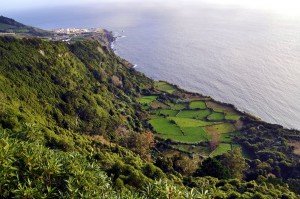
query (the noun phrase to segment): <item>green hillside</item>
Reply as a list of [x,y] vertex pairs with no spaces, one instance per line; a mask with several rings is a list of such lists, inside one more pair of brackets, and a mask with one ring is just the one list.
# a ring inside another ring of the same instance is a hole
[[[283,134],[297,137],[297,131],[288,134],[283,130],[277,133],[281,143],[275,139],[276,144],[269,148],[267,138],[271,130],[275,132],[279,129],[268,126],[225,106],[221,108],[210,98],[193,95],[167,83],[155,82],[132,68],[125,61],[118,57],[109,49],[96,40],[84,40],[69,44],[61,42],[54,42],[33,38],[0,37],[0,198],[167,198],[296,198],[298,178],[296,163],[298,159],[287,146],[290,138],[284,138]],[[208,145],[220,134],[221,143],[214,148]],[[285,169],[293,169],[294,177],[286,176]],[[259,146],[254,146],[255,135],[260,135]],[[242,116],[244,121],[243,128],[237,128]],[[266,126],[257,130],[257,125]],[[272,169],[273,164],[279,167]]]
[[48,36],[52,34],[48,31],[47,31],[37,28],[25,25],[18,22],[13,19],[2,16],[0,16],[0,33],[16,33],[21,35],[34,36],[39,36],[43,37],[44,36]]

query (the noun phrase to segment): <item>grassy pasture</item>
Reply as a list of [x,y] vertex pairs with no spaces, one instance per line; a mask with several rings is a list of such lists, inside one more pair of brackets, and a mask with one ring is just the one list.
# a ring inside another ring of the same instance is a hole
[[189,108],[192,109],[206,109],[207,107],[205,102],[203,101],[191,101],[189,104]]
[[225,119],[228,120],[238,120],[240,117],[239,113],[235,110],[233,108],[216,103],[216,102],[209,101],[205,103],[208,105],[206,106],[212,109],[217,112],[223,112],[225,115]]
[[214,112],[208,116],[207,119],[213,121],[218,121],[226,119],[225,118],[225,117],[224,113],[216,112]]
[[225,119],[228,120],[239,120],[241,116],[234,113],[234,114],[229,113],[225,113]]
[[218,132],[216,133],[223,134],[228,133],[236,131],[235,127],[232,124],[228,123],[220,123],[222,124],[217,124],[209,126],[205,126],[204,129],[207,133]]
[[222,141],[220,142],[225,142],[230,143],[231,142],[233,137],[236,136],[237,136],[241,133],[238,131],[234,131],[236,132],[225,133],[221,134],[220,140]]
[[182,135],[181,130],[176,124],[172,124],[168,119],[159,117],[160,118],[154,118],[149,121],[149,122],[153,127],[157,133],[161,134],[165,139],[166,137],[171,139],[173,135],[174,136]]
[[155,95],[151,96],[144,96],[137,99],[137,101],[141,104],[145,105],[149,105],[154,101],[156,100],[157,96],[153,96]]
[[206,110],[183,110],[178,113],[177,117],[188,118],[202,120],[208,116],[212,112],[208,109],[204,109]]
[[210,157],[214,157],[215,156],[220,155],[227,152],[231,150],[231,144],[225,143],[221,143],[210,155]]
[[172,85],[168,83],[159,81],[160,82],[155,82],[155,88],[159,90],[170,94],[174,93],[177,89]]
[[180,128],[187,127],[200,127],[215,124],[212,122],[208,122],[200,120],[193,119],[187,118],[172,117],[168,117],[169,120],[173,120]]
[[183,127],[182,130],[184,134],[184,137],[186,137],[184,142],[191,143],[197,143],[203,141],[207,141],[211,139],[211,136],[205,132],[203,128],[199,127]]

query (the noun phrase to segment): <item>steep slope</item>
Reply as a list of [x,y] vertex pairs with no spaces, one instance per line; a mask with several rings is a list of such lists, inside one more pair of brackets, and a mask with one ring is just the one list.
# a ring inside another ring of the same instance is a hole
[[[2,198],[24,197],[29,198],[175,198],[261,198],[266,197],[281,198],[297,198],[284,183],[267,179],[263,177],[247,182],[240,179],[228,179],[229,170],[217,162],[233,157],[240,161],[244,167],[245,159],[240,156],[236,157],[229,153],[215,159],[208,159],[203,165],[213,169],[217,164],[219,176],[210,177],[200,169],[194,175],[186,176],[184,171],[175,168],[186,166],[187,170],[191,162],[187,157],[177,157],[175,165],[167,158],[161,157],[158,150],[150,151],[154,140],[146,122],[149,116],[148,112],[137,102],[141,95],[146,95],[157,92],[153,81],[133,69],[123,60],[118,57],[108,48],[95,40],[84,40],[70,44],[59,42],[54,42],[31,38],[18,39],[11,37],[0,37],[0,148],[0,194]],[[160,93],[162,97],[170,97],[165,93]],[[156,160],[151,161],[150,152]]]
[[[51,196],[79,197],[78,193],[86,197],[93,197],[102,195],[108,198],[115,192],[107,188],[108,184],[107,173],[115,174],[114,168],[119,168],[118,174],[127,179],[127,184],[138,187],[150,181],[152,177],[143,169],[154,167],[137,157],[130,151],[108,141],[114,138],[114,131],[120,125],[124,126],[130,130],[142,131],[142,126],[137,115],[140,111],[133,101],[137,91],[143,87],[151,86],[152,81],[136,72],[129,70],[120,63],[119,59],[108,52],[96,41],[88,41],[70,46],[59,42],[50,42],[34,39],[28,39],[0,38],[0,86],[0,118],[1,150],[0,160],[1,164],[0,187],[2,197],[25,196],[39,198],[46,195]],[[153,172],[158,172],[158,176],[162,177],[165,175],[155,166]],[[83,63],[80,59],[89,61]],[[77,57],[74,52],[82,57]],[[75,192],[72,188],[79,189]],[[85,55],[89,59],[84,59]]]
[[[13,107],[22,117],[17,120],[32,123],[39,123],[45,126],[59,125],[62,128],[83,132],[87,134],[104,134],[104,132],[112,132],[120,124],[128,125],[134,129],[142,128],[137,114],[139,111],[133,101],[137,91],[144,86],[151,86],[151,80],[148,79],[134,71],[127,70],[116,58],[112,57],[109,53],[105,54],[106,49],[101,47],[97,41],[70,45],[72,46],[67,46],[63,43],[53,43],[31,39],[17,40],[9,38],[3,38],[1,42],[1,82],[4,86],[1,87],[1,92],[4,94],[2,102],[6,112]],[[8,122],[3,126],[11,126],[8,118]],[[73,52],[79,56],[74,55]]]

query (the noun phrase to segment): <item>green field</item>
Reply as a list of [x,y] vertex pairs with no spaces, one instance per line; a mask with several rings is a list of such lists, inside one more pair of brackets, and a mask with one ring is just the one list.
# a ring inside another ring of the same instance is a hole
[[240,117],[239,113],[231,107],[226,106],[222,106],[222,105],[215,102],[209,101],[207,102],[207,106],[217,112],[221,112],[225,114],[225,119],[228,120],[238,120]]
[[146,105],[150,105],[155,99],[156,101],[157,96],[153,96],[155,95],[151,96],[144,96],[137,99],[137,101],[141,104]]
[[240,132],[238,131],[234,131],[236,132],[225,133],[221,134],[221,142],[225,142],[230,143],[231,142],[233,137],[236,136],[240,135]]
[[214,157],[215,156],[220,155],[227,152],[231,150],[231,144],[225,143],[221,143],[210,155],[210,157]]
[[150,120],[149,123],[152,125],[156,132],[164,136],[172,136],[170,137],[167,138],[173,139],[172,138],[173,135],[174,136],[182,135],[181,130],[176,124],[172,124],[168,119],[159,117],[160,118],[155,118]]
[[231,134],[227,133],[223,133],[222,135],[221,133],[220,140],[222,142],[228,143],[231,142],[232,137]]
[[[195,120],[196,124],[190,121],[191,119],[186,118],[168,117],[169,118],[155,117],[157,118],[152,118],[149,122],[155,130],[160,136],[161,137],[165,139],[169,139],[180,142],[185,143],[197,143],[202,141],[206,141],[210,140],[210,135],[206,133],[206,131],[201,127],[198,126],[203,124],[204,121]],[[176,123],[171,122],[171,121],[175,119]],[[179,124],[177,124],[178,121]]]
[[182,142],[188,142],[192,143],[204,141],[207,141],[211,139],[210,135],[209,135],[205,132],[203,128],[199,127],[183,127],[182,130],[184,134],[184,137],[188,137]]
[[155,88],[161,91],[172,94],[174,92],[177,90],[174,86],[168,83],[164,82],[155,82]]
[[208,122],[200,120],[193,119],[187,118],[172,117],[168,117],[169,120],[173,120],[178,126],[182,128],[185,127],[200,127],[215,124],[212,122]]
[[195,134],[194,136],[192,133],[188,132],[189,135],[184,135],[181,130],[176,124],[172,124],[168,119],[162,118],[157,118],[150,120],[150,123],[159,134],[160,136],[161,137],[165,139],[170,139],[174,141],[192,143],[190,142],[195,142],[194,139]]
[[206,109],[206,103],[203,101],[192,101],[191,103],[190,101],[189,108],[192,109]]
[[214,121],[220,121],[225,119],[224,113],[217,112],[214,112],[206,118],[209,120]]
[[225,119],[228,120],[239,120],[240,119],[240,115],[235,114],[225,113]]
[[188,118],[202,120],[206,118],[210,113],[211,115],[211,111],[208,109],[204,109],[206,110],[183,110],[178,113],[177,117]]
[[217,124],[209,126],[205,126],[204,129],[207,133],[218,132],[216,133],[223,134],[228,133],[236,131],[235,127],[232,124],[228,123],[220,123],[222,124]]

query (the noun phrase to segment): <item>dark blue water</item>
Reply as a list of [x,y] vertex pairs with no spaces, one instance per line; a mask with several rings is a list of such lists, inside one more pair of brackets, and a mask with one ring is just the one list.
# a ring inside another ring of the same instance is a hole
[[188,90],[199,92],[213,97],[218,100],[234,104],[240,109],[253,114],[269,122],[281,124],[286,127],[300,129],[300,18],[289,18],[278,14],[268,13],[262,11],[237,7],[224,7],[216,5],[204,4],[190,5],[186,4],[178,5],[169,5],[162,3],[125,3],[103,3],[87,5],[62,7],[58,8],[54,7],[36,10],[30,10],[2,13],[24,23],[47,29],[63,27],[103,27],[126,36],[115,43],[116,53],[137,65],[136,69],[155,79],[166,80],[176,84]]

